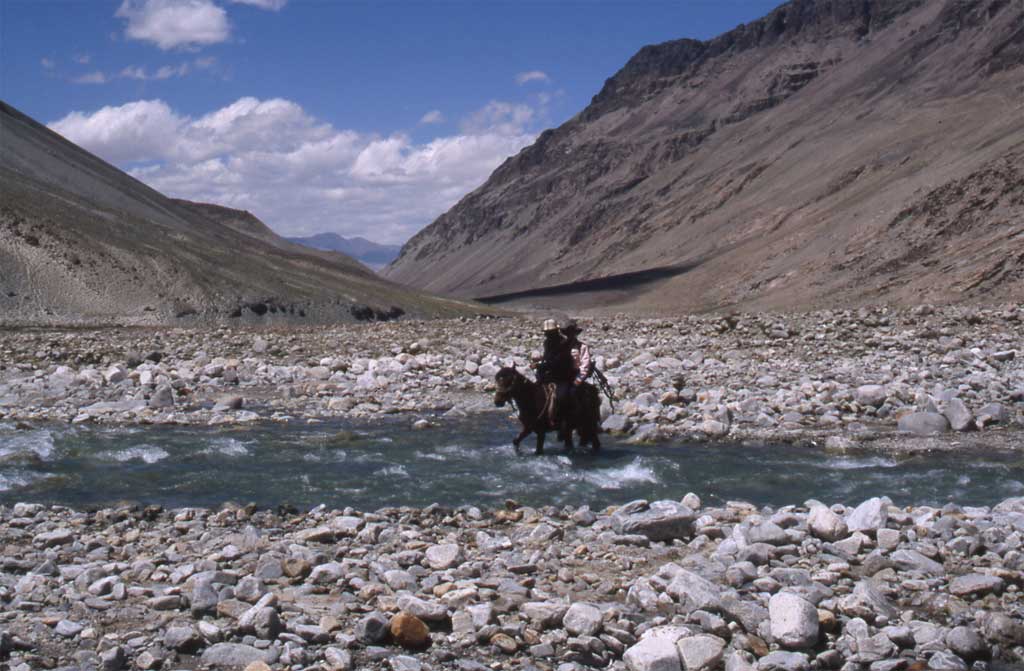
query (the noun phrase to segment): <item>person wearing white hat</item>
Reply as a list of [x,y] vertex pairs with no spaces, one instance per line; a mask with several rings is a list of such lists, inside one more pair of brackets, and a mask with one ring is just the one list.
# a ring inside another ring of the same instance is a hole
[[538,381],[542,384],[555,384],[555,399],[548,418],[553,426],[557,426],[561,415],[572,388],[575,374],[575,363],[566,338],[562,333],[556,320],[547,318],[543,323],[543,329],[545,338],[542,362],[538,365],[537,374]]

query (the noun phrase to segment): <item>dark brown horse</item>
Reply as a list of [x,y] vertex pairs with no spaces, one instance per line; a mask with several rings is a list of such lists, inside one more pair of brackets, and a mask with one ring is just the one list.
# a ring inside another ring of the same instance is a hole
[[[522,427],[521,433],[512,441],[517,453],[522,440],[532,433],[537,435],[535,454],[542,454],[546,432],[552,428],[548,412],[547,395],[542,385],[528,379],[513,366],[501,368],[495,376],[496,390],[494,400],[496,406],[503,407],[506,403],[513,402],[517,410]],[[588,443],[594,453],[600,450],[599,432],[600,428],[600,400],[597,389],[591,385],[584,383],[577,398],[582,398],[585,402],[566,404],[570,406],[562,409],[559,435],[569,453],[574,450],[572,431],[578,432],[581,446]]]

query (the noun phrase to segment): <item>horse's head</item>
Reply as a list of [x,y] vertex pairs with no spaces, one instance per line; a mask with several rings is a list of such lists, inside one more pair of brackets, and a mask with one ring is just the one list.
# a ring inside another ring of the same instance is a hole
[[503,367],[496,373],[495,378],[496,391],[494,397],[494,402],[497,407],[503,407],[512,397],[513,391],[516,385],[517,379],[521,377],[514,365],[511,367]]

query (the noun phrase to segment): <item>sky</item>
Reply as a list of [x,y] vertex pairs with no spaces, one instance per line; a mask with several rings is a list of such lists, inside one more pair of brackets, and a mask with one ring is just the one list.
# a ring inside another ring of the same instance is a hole
[[531,143],[542,130],[560,125],[584,108],[603,85],[641,46],[681,38],[707,39],[766,14],[782,0],[570,1],[536,0],[337,1],[321,0],[0,0],[0,98],[169,196],[248,209],[280,234],[297,236],[328,232],[401,244],[483,182],[501,162]]

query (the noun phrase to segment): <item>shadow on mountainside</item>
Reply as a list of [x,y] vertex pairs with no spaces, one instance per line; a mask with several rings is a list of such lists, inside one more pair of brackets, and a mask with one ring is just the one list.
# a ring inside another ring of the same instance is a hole
[[689,263],[660,267],[561,284],[535,289],[475,298],[479,302],[492,305],[532,298],[542,298],[603,292],[624,292],[635,291],[650,284],[671,278],[688,272],[703,264],[704,258]]

